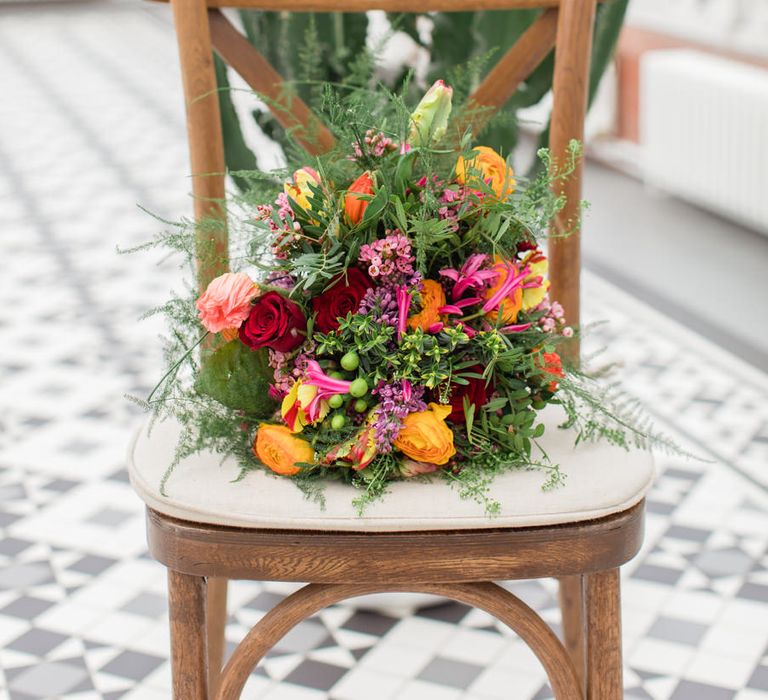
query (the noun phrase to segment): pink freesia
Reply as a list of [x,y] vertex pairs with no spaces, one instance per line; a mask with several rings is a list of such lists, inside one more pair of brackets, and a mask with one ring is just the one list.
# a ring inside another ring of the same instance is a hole
[[486,254],[472,254],[465,262],[460,271],[450,268],[440,270],[439,274],[453,280],[455,284],[452,293],[452,297],[454,301],[459,300],[467,289],[479,289],[484,287],[486,283],[494,279],[498,276],[498,272],[491,269],[481,269],[487,258]]
[[513,295],[519,288],[523,288],[525,279],[530,273],[530,268],[526,266],[520,271],[514,263],[507,261],[502,261],[495,266],[507,270],[507,276],[504,282],[495,293],[485,303],[482,308],[485,314],[498,308],[502,302]]
[[334,379],[323,372],[316,360],[311,360],[307,363],[306,378],[303,384],[317,387],[317,393],[311,400],[306,409],[310,422],[314,422],[320,414],[321,406],[321,402],[336,394],[344,394],[348,393],[352,382],[345,380]]
[[196,305],[202,325],[211,333],[217,333],[227,329],[238,328],[249,315],[251,301],[258,295],[259,290],[249,276],[244,273],[226,273],[211,281],[206,290],[197,301]]
[[411,297],[406,286],[405,285],[401,285],[396,288],[396,299],[398,311],[397,336],[399,340],[406,331],[409,308],[411,301]]

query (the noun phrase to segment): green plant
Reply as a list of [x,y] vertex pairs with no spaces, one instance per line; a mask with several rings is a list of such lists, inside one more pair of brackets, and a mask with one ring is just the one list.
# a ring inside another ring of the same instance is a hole
[[[365,14],[263,12],[243,10],[241,16],[247,39],[258,48],[304,101],[315,108],[322,101],[322,82],[365,84],[374,60],[365,47],[369,21]],[[430,53],[429,79],[446,78],[456,89],[459,100],[475,87],[498,58],[510,47],[538,16],[538,10],[523,10],[438,13],[429,16],[433,24],[430,44],[425,44],[417,29],[418,14],[389,15],[392,25],[409,35]],[[537,104],[551,88],[554,55],[552,51],[520,87],[497,117],[489,122],[482,135],[484,143],[508,153],[518,141],[518,111]],[[609,0],[598,5],[595,24],[589,94],[590,105],[615,48],[629,0]],[[217,57],[217,66],[227,167],[231,171],[254,170],[256,157],[246,145],[241,124],[235,111],[224,64]],[[254,111],[251,115],[265,133],[286,148],[291,146],[290,138],[269,113]],[[404,70],[395,80],[397,91],[410,79]],[[547,127],[541,135],[541,145],[546,146],[549,131]],[[241,189],[247,184],[234,178]]]

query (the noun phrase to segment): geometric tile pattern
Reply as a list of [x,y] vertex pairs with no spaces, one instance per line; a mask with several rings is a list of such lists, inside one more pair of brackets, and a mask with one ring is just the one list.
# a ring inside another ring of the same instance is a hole
[[[165,297],[179,275],[172,262],[146,256],[118,257],[114,249],[147,240],[159,227],[134,204],[171,218],[188,212],[184,128],[175,50],[166,7],[107,1],[94,5],[4,6],[0,34],[0,82],[10,99],[0,100],[0,228],[3,232],[0,305],[0,700],[166,700],[170,695],[164,570],[146,554],[142,508],[126,481],[123,451],[139,416],[123,394],[146,394],[160,369],[156,321],[135,322],[143,311]],[[626,697],[659,700],[768,700],[768,380],[758,373],[589,274],[585,276],[589,319],[610,321],[591,330],[588,345],[607,348],[605,359],[622,363],[627,388],[655,411],[658,426],[709,462],[659,456],[659,479],[648,498],[647,538],[641,554],[623,572]],[[483,612],[444,602],[414,611],[401,606],[370,611],[335,605],[300,625],[274,648],[249,679],[244,697],[271,700],[485,700],[550,698],[541,667],[521,641]],[[227,638],[231,648],[293,586],[233,582]],[[508,586],[558,630],[559,618],[553,581],[520,581]]]

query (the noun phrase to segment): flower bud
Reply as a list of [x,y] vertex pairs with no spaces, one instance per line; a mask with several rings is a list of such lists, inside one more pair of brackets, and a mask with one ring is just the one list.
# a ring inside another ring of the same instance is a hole
[[428,145],[430,141],[439,141],[445,134],[451,109],[452,94],[453,90],[441,80],[437,80],[427,92],[411,115],[411,127],[408,142],[414,146]]
[[374,181],[370,172],[366,171],[351,184],[344,201],[345,212],[350,223],[353,225],[359,224],[362,220],[369,201],[361,199],[356,195],[372,195],[374,192]]
[[311,211],[311,206],[309,199],[313,194],[310,185],[318,186],[321,182],[319,175],[313,168],[306,166],[294,172],[292,182],[286,182],[284,185],[285,194],[295,201],[300,207],[306,211]]

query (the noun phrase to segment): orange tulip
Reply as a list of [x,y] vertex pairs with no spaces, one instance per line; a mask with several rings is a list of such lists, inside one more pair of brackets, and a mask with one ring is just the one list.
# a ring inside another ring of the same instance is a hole
[[361,199],[356,195],[373,195],[375,182],[370,172],[366,171],[353,182],[345,196],[345,212],[347,217],[351,224],[356,225],[362,221],[365,211],[370,201]]

